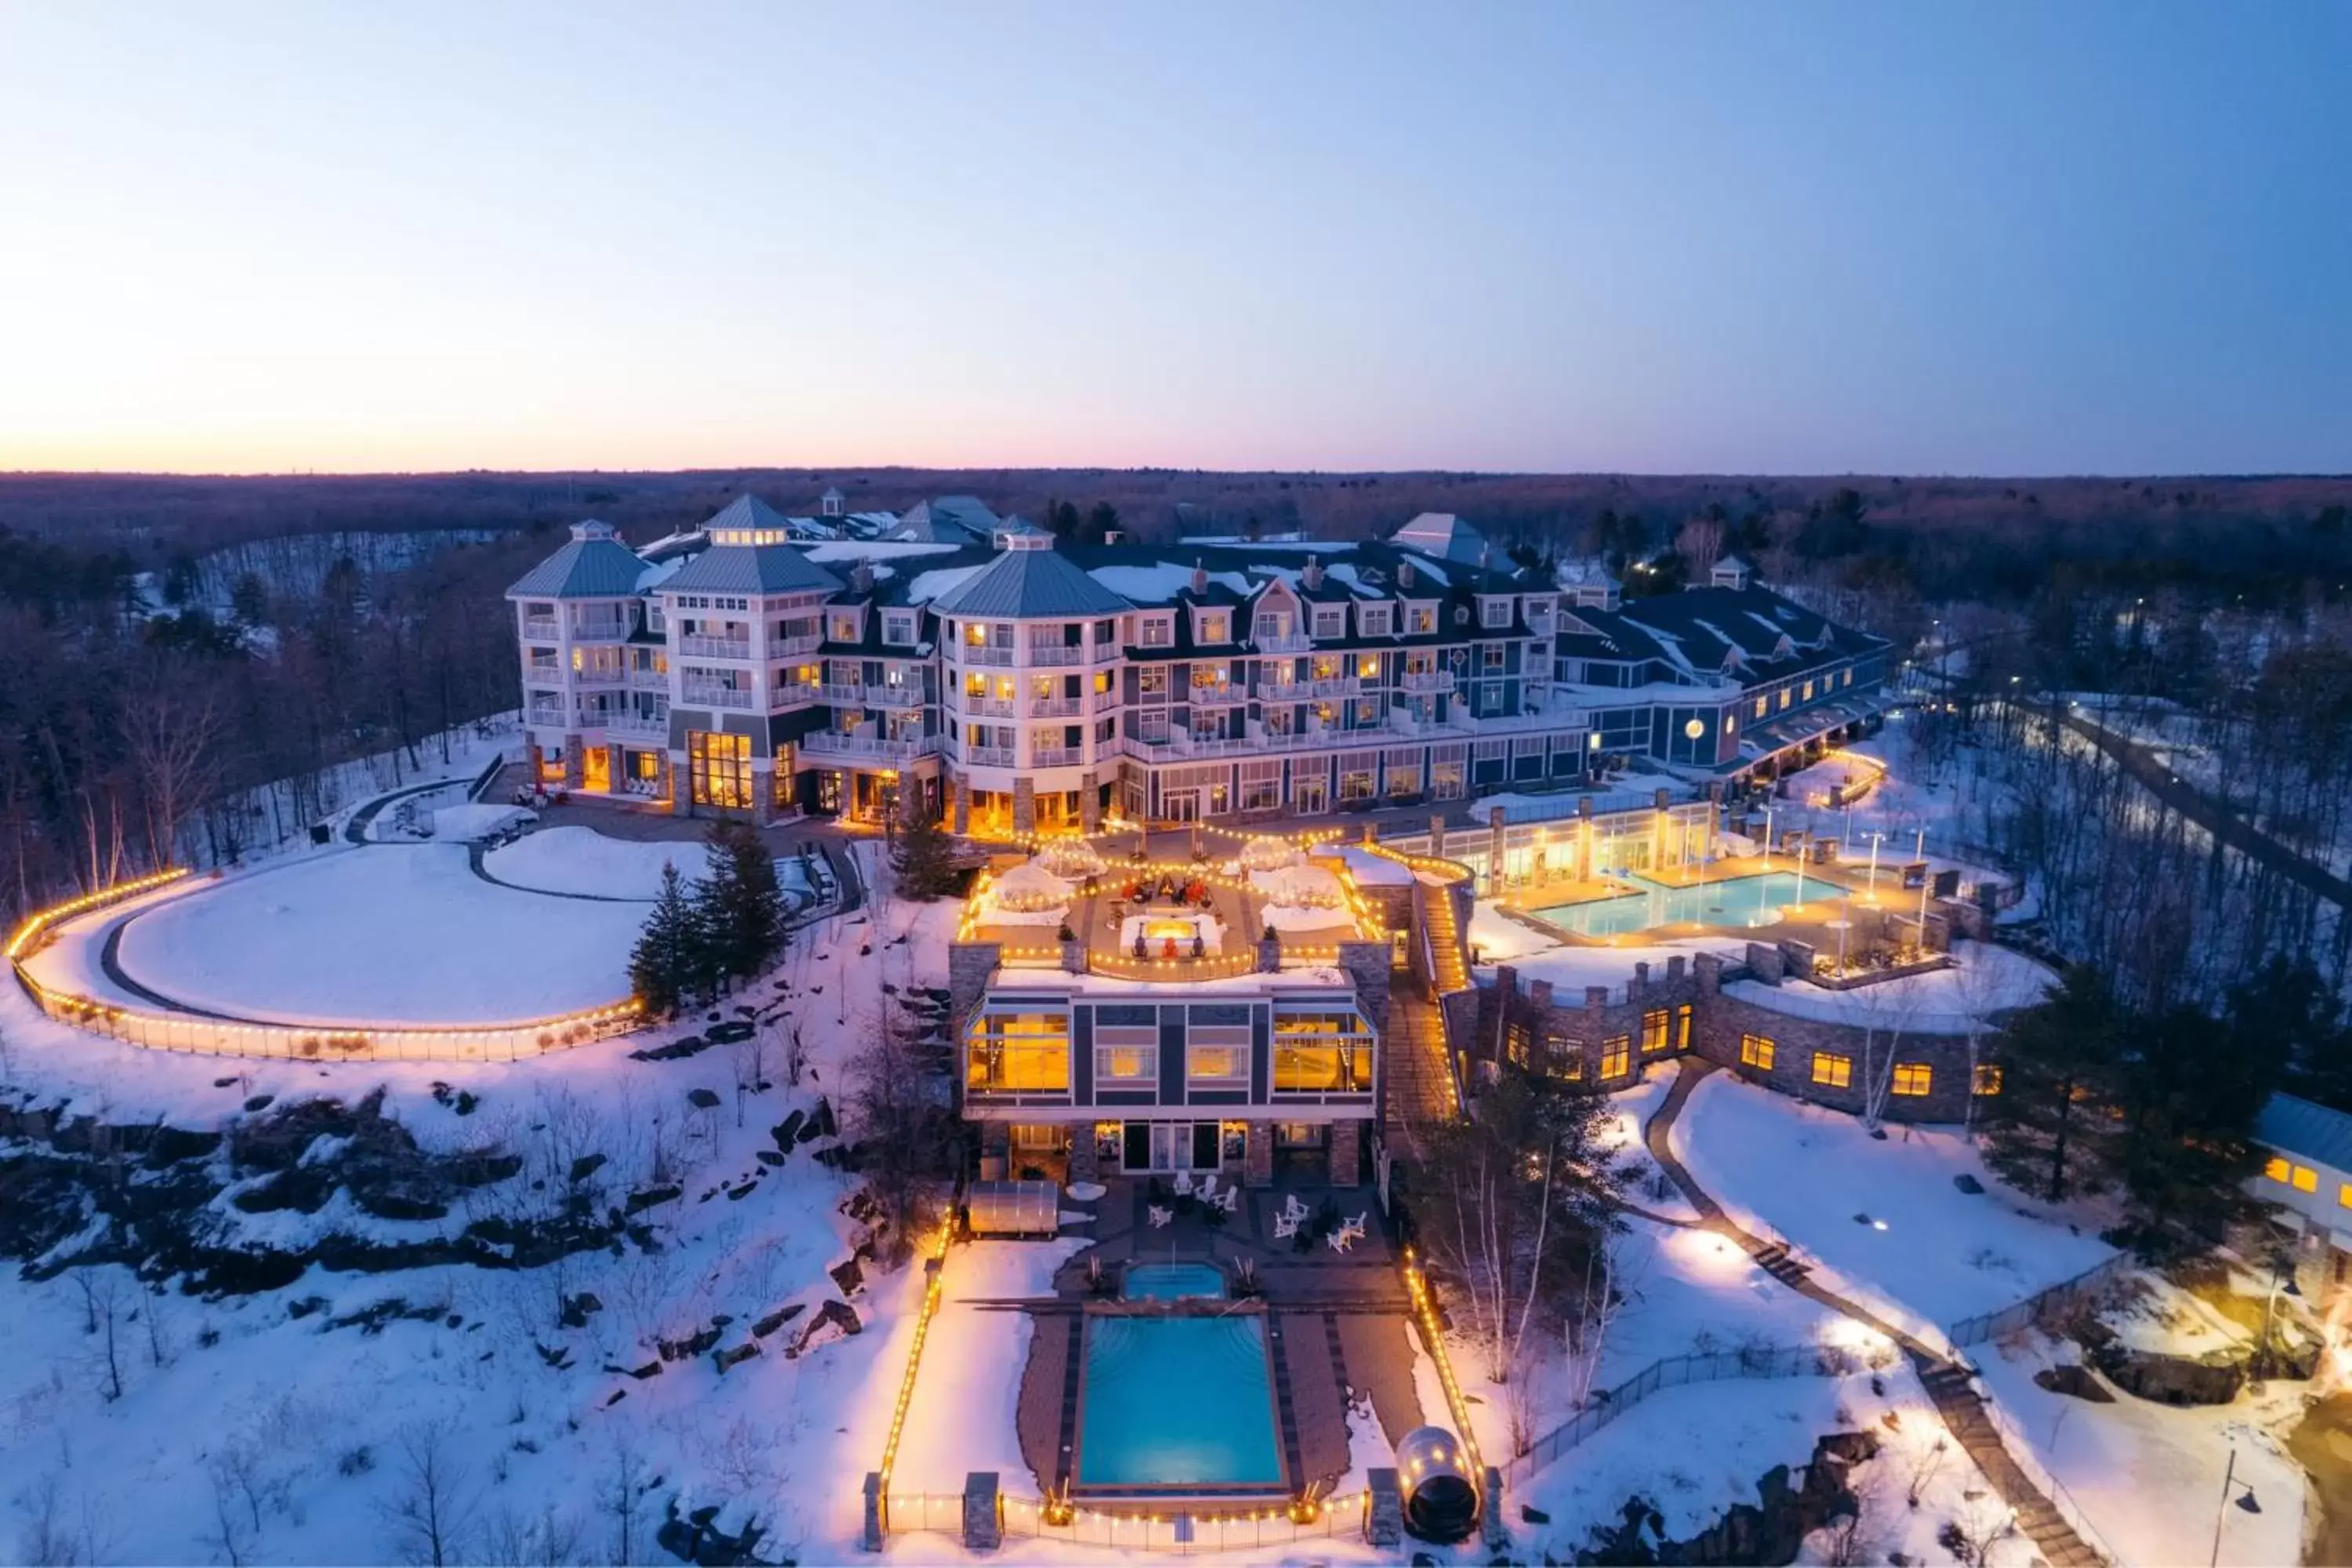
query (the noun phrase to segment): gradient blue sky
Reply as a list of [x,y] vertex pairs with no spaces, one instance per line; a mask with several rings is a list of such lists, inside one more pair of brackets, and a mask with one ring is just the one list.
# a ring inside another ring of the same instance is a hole
[[2352,4],[1197,5],[888,7],[0,4],[0,468],[281,469],[941,464],[2018,473],[2352,469]]

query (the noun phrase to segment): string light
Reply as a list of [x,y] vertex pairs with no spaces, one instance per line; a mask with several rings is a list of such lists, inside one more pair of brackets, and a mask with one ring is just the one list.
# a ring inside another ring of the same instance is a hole
[[907,1415],[910,1406],[924,1346],[943,1292],[944,1264],[952,1234],[952,1226],[943,1223],[930,1259],[929,1279],[902,1378],[878,1474],[886,1499]]

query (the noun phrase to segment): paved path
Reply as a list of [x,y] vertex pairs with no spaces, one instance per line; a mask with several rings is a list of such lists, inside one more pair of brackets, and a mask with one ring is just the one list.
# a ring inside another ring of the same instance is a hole
[[1946,1425],[1999,1494],[2016,1511],[2016,1524],[2053,1568],[2092,1568],[2103,1560],[2067,1522],[2012,1457],[1992,1422],[1965,1365],[1816,1281],[1785,1245],[1755,1237],[1730,1220],[1719,1204],[1700,1187],[1671,1148],[1671,1130],[1699,1083],[1717,1067],[1685,1057],[1666,1097],[1643,1128],[1648,1152],[1701,1215],[1699,1226],[1738,1243],[1764,1270],[1798,1293],[1882,1333],[1903,1348]]
[[2179,777],[2148,748],[2078,714],[2061,712],[2056,716],[2065,728],[2099,748],[2160,801],[2213,835],[2219,841],[2344,909],[2352,909],[2352,884],[2275,839],[2229,805]]

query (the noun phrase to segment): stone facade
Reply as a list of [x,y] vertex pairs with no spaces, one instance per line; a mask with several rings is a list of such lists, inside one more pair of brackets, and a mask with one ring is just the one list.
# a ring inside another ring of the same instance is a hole
[[1360,1184],[1361,1178],[1364,1122],[1342,1120],[1332,1122],[1330,1131],[1329,1179],[1334,1186],[1347,1187]]

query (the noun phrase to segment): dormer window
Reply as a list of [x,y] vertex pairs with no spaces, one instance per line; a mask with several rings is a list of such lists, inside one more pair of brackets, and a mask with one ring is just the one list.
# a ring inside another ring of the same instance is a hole
[[1413,604],[1407,608],[1408,625],[1412,635],[1421,636],[1433,634],[1437,630],[1436,605],[1429,604]]
[[918,616],[912,613],[885,613],[884,619],[884,641],[894,646],[913,646],[917,639]]
[[1147,647],[1166,647],[1172,644],[1172,616],[1165,614],[1142,616],[1139,619],[1138,642],[1139,646]]
[[1335,638],[1344,636],[1345,611],[1343,606],[1318,606],[1313,613],[1312,635],[1318,638]]
[[844,643],[853,643],[861,639],[860,616],[855,611],[835,611],[827,617],[827,636],[829,640]]
[[1480,610],[1482,626],[1487,628],[1508,628],[1512,618],[1510,600],[1505,598],[1490,598],[1481,599]]
[[1223,643],[1231,640],[1231,622],[1229,614],[1223,611],[1197,611],[1196,628],[1197,640],[1205,643]]
[[1366,636],[1388,636],[1391,628],[1391,606],[1385,604],[1365,604],[1358,606],[1358,616],[1360,634]]

